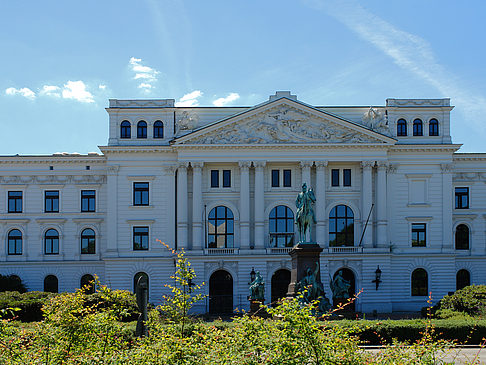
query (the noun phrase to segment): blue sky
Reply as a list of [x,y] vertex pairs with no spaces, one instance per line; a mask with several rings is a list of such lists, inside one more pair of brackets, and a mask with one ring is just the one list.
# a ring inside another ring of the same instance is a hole
[[462,152],[486,152],[486,42],[485,1],[470,0],[462,4],[455,1],[308,0],[186,1],[167,0],[111,1],[4,1],[0,3],[0,71],[0,124],[0,155],[98,151],[97,145],[106,145],[108,137],[108,116],[105,110],[109,98],[173,98],[181,105],[253,105],[264,101],[277,90],[290,90],[306,103],[318,105],[385,105],[385,98],[451,98],[453,143],[463,143]]

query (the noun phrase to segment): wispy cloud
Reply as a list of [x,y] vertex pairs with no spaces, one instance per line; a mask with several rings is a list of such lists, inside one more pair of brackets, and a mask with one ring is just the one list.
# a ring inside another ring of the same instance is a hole
[[153,68],[142,64],[142,59],[133,57],[131,57],[129,61],[129,66],[131,70],[134,74],[133,79],[139,81],[138,89],[139,88],[147,92],[154,88],[154,83],[158,80],[157,76],[160,72]]
[[87,89],[87,85],[81,80],[75,81],[68,80],[62,87],[54,85],[44,85],[40,88],[38,90],[37,94],[29,88],[23,88],[17,89],[13,87],[10,87],[5,90],[6,95],[19,95],[32,100],[37,97],[47,97],[67,99],[74,100],[83,103],[94,103],[94,95]]
[[19,88],[19,89],[12,87],[10,87],[5,90],[5,94],[8,95],[20,95],[28,99],[32,100],[36,98],[36,94],[30,89],[25,87],[23,88]]
[[61,97],[61,93],[60,92],[61,88],[57,86],[53,85],[44,85],[39,92],[39,95],[42,95],[56,97]]
[[200,90],[196,90],[192,92],[187,94],[186,94],[175,103],[175,106],[180,107],[187,107],[198,106],[199,104],[199,100],[198,100],[203,94]]
[[213,101],[213,105],[219,107],[221,107],[231,103],[235,101],[240,98],[239,94],[237,93],[231,93],[227,95],[229,96],[219,98]]
[[438,90],[443,96],[452,98],[455,105],[459,108],[480,127],[485,128],[481,121],[486,113],[486,98],[463,86],[460,81],[440,64],[437,60],[429,43],[421,37],[401,30],[365,9],[356,0],[311,0],[310,4],[323,10],[335,18],[357,34],[361,38],[370,43],[390,58],[400,67],[414,74]]

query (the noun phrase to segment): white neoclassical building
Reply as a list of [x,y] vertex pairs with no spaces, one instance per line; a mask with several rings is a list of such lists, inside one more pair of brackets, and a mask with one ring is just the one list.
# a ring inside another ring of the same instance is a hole
[[351,294],[361,292],[355,304],[355,310],[367,312],[413,311],[425,306],[429,291],[435,300],[469,283],[486,284],[486,154],[457,153],[460,145],[451,143],[449,99],[387,99],[385,106],[371,107],[310,106],[288,92],[278,92],[266,101],[253,107],[175,107],[174,100],[109,100],[109,140],[107,146],[100,146],[101,154],[57,154],[46,156],[0,156],[0,231],[3,242],[0,246],[0,273],[19,276],[30,290],[72,291],[95,274],[110,287],[133,290],[136,276],[148,275],[151,302],[159,302],[175,266],[174,256],[157,239],[179,249],[184,248],[209,298],[197,307],[200,312],[222,312],[235,308],[247,308],[248,283],[251,271],[259,271],[265,279],[267,303],[284,295],[290,279],[290,249],[296,242],[294,221],[296,196],[304,182],[313,188],[316,196],[315,210],[317,223],[312,229],[312,238],[324,248],[321,257],[321,278],[330,297],[329,282],[339,269],[351,283]]

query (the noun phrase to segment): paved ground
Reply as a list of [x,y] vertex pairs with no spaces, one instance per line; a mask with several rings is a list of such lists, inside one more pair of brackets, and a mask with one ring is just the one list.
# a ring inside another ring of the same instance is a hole
[[[466,347],[464,348],[452,348],[448,350],[441,354],[438,354],[438,358],[446,363],[455,364],[486,364],[486,348],[472,347]],[[365,350],[374,353],[378,353],[380,350],[380,348],[374,347],[364,347]]]

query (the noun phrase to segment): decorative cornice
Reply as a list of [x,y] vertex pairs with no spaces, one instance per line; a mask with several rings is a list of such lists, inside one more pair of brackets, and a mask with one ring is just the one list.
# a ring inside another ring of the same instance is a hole
[[99,146],[100,150],[106,155],[112,153],[110,154],[121,153],[133,153],[131,154],[140,153],[158,153],[156,154],[165,153],[173,153],[174,149],[169,145],[151,146],[139,146],[129,145],[125,146],[120,145],[116,146]]
[[109,108],[166,108],[170,108],[174,107],[175,103],[175,99],[145,99],[147,100],[139,99],[129,99],[125,100],[115,99],[109,99]]
[[442,144],[438,145],[430,144],[422,144],[418,145],[410,144],[394,144],[396,145],[390,146],[390,150],[394,151],[407,152],[427,152],[431,151],[438,152],[455,152],[463,145],[459,144],[448,144],[446,145]]
[[155,180],[156,176],[154,175],[130,175],[125,177],[131,181],[138,181]]
[[228,149],[232,150],[241,149],[264,150],[272,149],[281,150],[287,150],[291,149],[296,150],[300,150],[317,149],[328,152],[334,151],[337,149],[362,149],[387,150],[391,148],[391,145],[382,143],[378,144],[369,144],[365,143],[359,144],[348,143],[310,144],[285,144],[280,144],[207,144],[188,144],[174,145],[174,150],[181,149],[191,149],[199,151],[203,149]]
[[29,184],[46,185],[54,185],[77,184],[81,185],[84,184],[102,184],[106,182],[106,175],[101,175],[86,174],[84,175],[37,175],[21,176],[17,175],[13,176],[0,176],[0,184],[25,185]]
[[93,223],[98,224],[104,221],[104,218],[99,218],[87,217],[85,218],[73,218],[72,221],[79,224]]
[[0,164],[43,164],[47,165],[60,164],[106,164],[106,160],[105,156],[96,154],[91,156],[89,155],[85,155],[77,157],[75,156],[61,155],[35,156],[4,156],[0,157]]
[[126,223],[131,225],[140,224],[152,224],[156,221],[153,219],[138,219],[134,220],[130,219],[125,221],[127,222]]
[[37,221],[35,222],[42,224],[63,224],[68,220],[64,218],[38,218],[34,220]]
[[426,221],[430,221],[434,218],[431,216],[409,216],[404,218],[408,221],[417,222]]
[[6,218],[4,219],[0,219],[0,223],[3,224],[26,224],[31,220],[27,218]]

